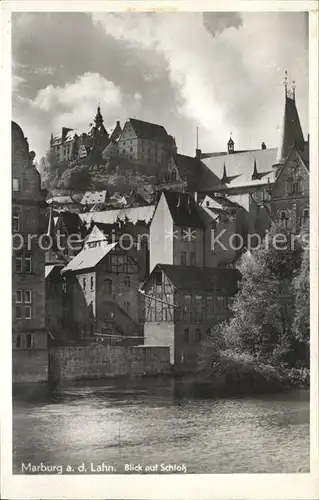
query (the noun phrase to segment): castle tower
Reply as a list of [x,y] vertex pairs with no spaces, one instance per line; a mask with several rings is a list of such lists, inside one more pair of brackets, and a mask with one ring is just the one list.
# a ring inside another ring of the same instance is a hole
[[284,161],[293,145],[302,150],[304,149],[304,138],[296,105],[295,98],[295,81],[289,89],[288,87],[288,81],[287,72],[286,70],[284,83],[285,93],[285,103],[281,138],[278,149],[277,156],[277,162],[280,163]]

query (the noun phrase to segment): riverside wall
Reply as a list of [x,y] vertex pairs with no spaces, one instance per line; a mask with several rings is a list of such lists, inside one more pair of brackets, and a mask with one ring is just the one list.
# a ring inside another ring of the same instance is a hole
[[75,347],[71,346],[57,347],[51,349],[49,355],[49,380],[53,382],[63,380],[70,380],[93,379],[120,376],[129,376],[158,375],[170,373],[170,358],[169,347],[163,346],[132,346],[126,347],[105,345],[93,345],[95,346]]

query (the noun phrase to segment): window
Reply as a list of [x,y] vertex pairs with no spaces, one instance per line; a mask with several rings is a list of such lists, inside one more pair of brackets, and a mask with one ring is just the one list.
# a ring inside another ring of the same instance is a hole
[[22,290],[20,289],[16,291],[16,303],[22,303],[23,299],[23,297]]
[[128,276],[124,278],[124,287],[127,289],[131,288],[130,287],[130,276],[129,278]]
[[206,207],[209,207],[210,206],[210,202],[208,201],[206,201]]
[[191,266],[195,266],[196,264],[196,254],[195,252],[191,252],[190,255],[190,264]]
[[130,148],[130,152],[134,151],[133,150],[133,148]]
[[112,293],[112,280],[108,279],[106,279],[105,282],[105,290],[107,294],[111,295]]
[[19,231],[20,223],[19,225],[20,219],[19,211],[15,210],[13,212],[12,226],[12,230],[15,232]]
[[196,329],[196,341],[199,342],[200,342],[202,338],[201,331],[200,329]]
[[125,148],[124,150],[123,148],[122,153],[125,154],[126,152]]
[[185,343],[189,343],[190,339],[189,329],[185,329],[184,332],[184,341]]
[[203,299],[201,295],[196,295],[195,298],[195,319],[197,320],[201,320],[202,318],[202,301]]
[[30,304],[32,301],[32,294],[31,290],[25,290],[24,293],[24,303],[26,303]]
[[16,272],[22,272],[22,255],[21,253],[17,253],[16,255],[15,262],[15,268]]
[[32,271],[32,257],[30,252],[28,252],[25,254],[24,265],[24,271],[27,273],[31,273]]
[[83,290],[86,290],[86,278],[83,278]]
[[94,289],[94,278],[93,275],[90,279],[90,283],[91,291],[95,290]]
[[24,311],[25,315],[25,319],[31,319],[32,315],[32,313],[31,306],[25,306]]
[[308,222],[309,216],[309,209],[303,209],[302,216],[303,222],[304,224],[307,220]]
[[21,335],[17,335],[16,340],[16,348],[19,349],[22,347],[22,339]]
[[33,334],[29,333],[28,335],[27,333],[27,340],[26,345],[27,349],[31,349],[33,346]]
[[22,307],[18,305],[16,305],[15,312],[16,319],[22,319]]
[[185,267],[186,263],[186,252],[181,252],[180,257],[181,261],[181,265],[184,265]]
[[177,179],[177,174],[176,169],[172,169],[171,174],[171,179],[172,181],[176,181]]
[[19,178],[13,178],[13,191],[16,192],[20,191],[20,183]]
[[208,315],[212,315],[214,312],[214,306],[213,297],[211,296],[207,296],[207,311]]

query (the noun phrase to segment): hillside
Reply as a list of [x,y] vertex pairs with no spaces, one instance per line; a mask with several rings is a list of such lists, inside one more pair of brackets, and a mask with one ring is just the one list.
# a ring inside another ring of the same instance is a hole
[[131,189],[152,191],[156,184],[161,171],[160,166],[155,176],[153,171],[148,167],[135,161],[130,160],[126,158],[118,159],[114,159],[99,165],[89,165],[83,162],[82,164],[69,164],[62,162],[57,162],[52,154],[48,153],[41,161],[38,169],[41,175],[42,185],[52,195],[64,194],[66,192],[81,192],[89,190],[102,190],[106,189],[111,196],[115,192],[125,196]]

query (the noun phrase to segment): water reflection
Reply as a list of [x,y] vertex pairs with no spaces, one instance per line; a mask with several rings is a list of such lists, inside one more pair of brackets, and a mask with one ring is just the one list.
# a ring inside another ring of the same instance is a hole
[[21,462],[64,464],[71,464],[76,468],[79,463],[98,463],[103,461],[114,466],[119,473],[124,473],[124,463],[162,464],[186,464],[188,473],[265,472],[309,472],[309,398],[307,392],[302,391],[256,398],[217,400],[196,400],[188,398],[177,398],[173,380],[154,380],[132,382],[120,381],[109,381],[90,383],[75,383],[57,387],[51,392],[46,388],[30,387],[28,394],[25,386],[21,393],[18,388],[14,396],[14,421],[13,425],[14,443],[14,472],[21,473]]

